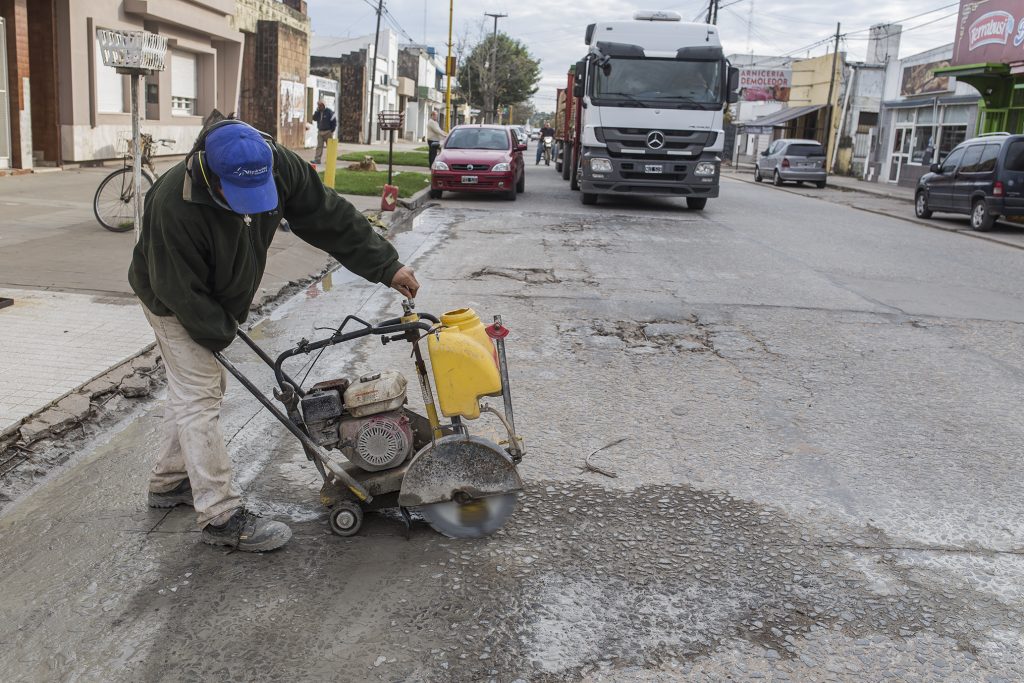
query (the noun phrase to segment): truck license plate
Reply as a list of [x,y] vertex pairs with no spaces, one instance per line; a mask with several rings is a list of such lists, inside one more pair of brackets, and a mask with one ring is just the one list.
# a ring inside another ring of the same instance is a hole
[[663,172],[663,165],[659,164],[649,164],[645,166],[645,173],[654,174],[659,174]]
[[478,176],[462,176],[461,179],[462,184],[478,184]]

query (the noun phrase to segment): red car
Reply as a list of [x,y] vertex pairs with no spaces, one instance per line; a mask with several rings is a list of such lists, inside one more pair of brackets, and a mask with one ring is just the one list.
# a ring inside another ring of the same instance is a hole
[[443,191],[474,192],[500,192],[507,200],[516,200],[517,194],[525,191],[525,166],[522,154],[527,145],[520,144],[514,133],[508,126],[492,125],[463,125],[452,128],[431,168],[431,185],[430,196],[436,199],[442,196]]

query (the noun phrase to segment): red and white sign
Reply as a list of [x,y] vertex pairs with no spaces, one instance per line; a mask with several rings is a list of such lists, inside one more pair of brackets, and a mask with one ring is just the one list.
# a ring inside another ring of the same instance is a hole
[[961,0],[952,65],[964,65],[984,63],[1011,63],[1024,61],[1024,7],[1019,0]]

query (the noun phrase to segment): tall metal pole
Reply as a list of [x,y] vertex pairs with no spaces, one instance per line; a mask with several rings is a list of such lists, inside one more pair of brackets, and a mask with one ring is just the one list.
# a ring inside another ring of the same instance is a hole
[[379,46],[379,38],[381,18],[384,0],[379,0],[377,10],[377,16],[373,60],[370,71],[371,83],[371,93],[369,108],[369,116],[367,134],[367,145],[372,144],[373,119],[376,83],[376,70]]
[[828,155],[830,145],[832,129],[832,122],[834,111],[832,100],[835,85],[836,67],[840,37],[840,29],[841,25],[837,21],[837,26],[835,38],[827,103],[828,118],[826,124],[825,150]]
[[493,124],[496,114],[497,103],[496,62],[497,42],[496,40],[498,19],[509,16],[503,13],[490,13],[484,12],[485,16],[493,17],[494,21],[494,27],[492,35],[492,44],[491,65],[490,69],[491,73],[491,86],[489,90],[488,114],[489,122]]
[[142,161],[139,108],[139,83],[142,77],[140,74],[131,74],[130,79],[132,133],[133,159],[133,197],[134,225],[136,242],[138,242],[141,234],[143,205],[142,200]]
[[445,127],[447,132],[451,132],[451,92],[452,58],[452,36],[453,14],[453,6],[454,0],[450,0],[449,15],[448,49],[446,67],[446,106]]

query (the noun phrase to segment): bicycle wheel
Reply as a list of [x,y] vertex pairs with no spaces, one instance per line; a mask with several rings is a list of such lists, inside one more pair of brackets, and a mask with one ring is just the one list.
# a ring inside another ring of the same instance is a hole
[[[133,197],[134,191],[132,169],[128,168],[123,168],[114,171],[102,181],[94,197],[93,207],[96,218],[103,227],[114,232],[124,232],[132,230],[134,226],[134,218]],[[143,195],[153,184],[152,177],[143,170],[142,177],[142,185]]]

